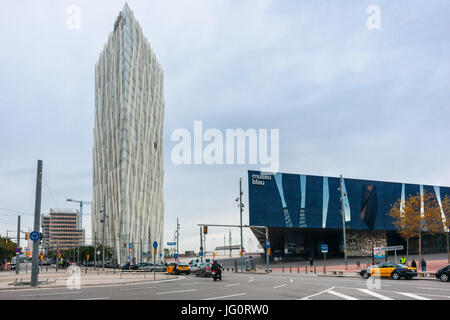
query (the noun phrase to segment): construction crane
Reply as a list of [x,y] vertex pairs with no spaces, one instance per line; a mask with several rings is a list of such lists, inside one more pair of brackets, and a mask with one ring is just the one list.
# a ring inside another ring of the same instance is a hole
[[68,198],[66,201],[68,202],[72,202],[79,203],[80,205],[80,229],[82,229],[82,220],[83,210],[83,206],[84,204],[91,205],[91,202],[87,201],[80,200],[76,200]]

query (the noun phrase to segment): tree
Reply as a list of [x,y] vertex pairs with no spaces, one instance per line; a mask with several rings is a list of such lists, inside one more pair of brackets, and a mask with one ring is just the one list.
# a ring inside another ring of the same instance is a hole
[[422,236],[424,232],[431,234],[440,233],[443,229],[441,213],[439,204],[436,198],[432,193],[426,191],[422,194],[411,195],[403,202],[400,198],[393,204],[389,213],[393,219],[393,223],[401,237],[407,241],[407,260],[409,257],[409,240],[418,237],[419,245],[419,261],[421,260],[422,254]]
[[443,216],[445,218],[444,225],[445,227],[443,228],[444,232],[446,235],[446,239],[448,259],[448,263],[450,263],[450,256],[449,243],[450,223],[450,197],[447,195],[442,202],[442,206]]
[[17,244],[9,239],[7,242],[7,238],[1,238],[0,241],[0,262],[3,262],[5,259],[9,261],[14,255],[15,257],[15,249],[17,246]]

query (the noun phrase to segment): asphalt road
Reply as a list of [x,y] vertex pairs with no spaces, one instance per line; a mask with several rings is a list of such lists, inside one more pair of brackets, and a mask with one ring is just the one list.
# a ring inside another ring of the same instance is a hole
[[70,300],[74,299],[91,300],[123,299],[144,300],[222,300],[325,300],[450,300],[450,282],[444,283],[437,281],[415,279],[411,280],[369,279],[369,281],[357,278],[347,278],[319,277],[310,275],[286,274],[244,274],[225,272],[222,281],[215,282],[209,278],[202,278],[191,275],[154,282],[140,282],[132,284],[122,284],[103,286],[83,287],[71,290],[67,288],[43,289],[26,289],[0,290],[0,300],[25,300],[30,299],[61,300]]

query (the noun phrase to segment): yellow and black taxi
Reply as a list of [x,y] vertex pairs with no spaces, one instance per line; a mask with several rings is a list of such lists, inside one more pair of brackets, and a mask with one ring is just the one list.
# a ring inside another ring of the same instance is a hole
[[167,266],[166,271],[166,272],[173,275],[177,275],[183,273],[187,274],[186,275],[190,274],[190,269],[188,264],[184,263],[171,263]]
[[390,277],[395,280],[399,280],[400,278],[404,278],[408,280],[418,276],[416,268],[410,267],[406,265],[389,262],[384,262],[372,266],[366,269],[361,270],[360,274],[365,280],[372,276],[381,277]]

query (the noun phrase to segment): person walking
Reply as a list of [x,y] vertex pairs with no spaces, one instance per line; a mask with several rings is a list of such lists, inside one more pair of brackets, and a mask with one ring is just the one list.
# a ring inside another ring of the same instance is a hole
[[426,272],[426,260],[425,262],[424,258],[422,258],[421,263],[422,272]]
[[311,256],[309,259],[310,266],[312,267],[314,263],[313,259]]
[[416,268],[417,268],[417,266],[415,261],[414,258],[411,264],[411,267]]

